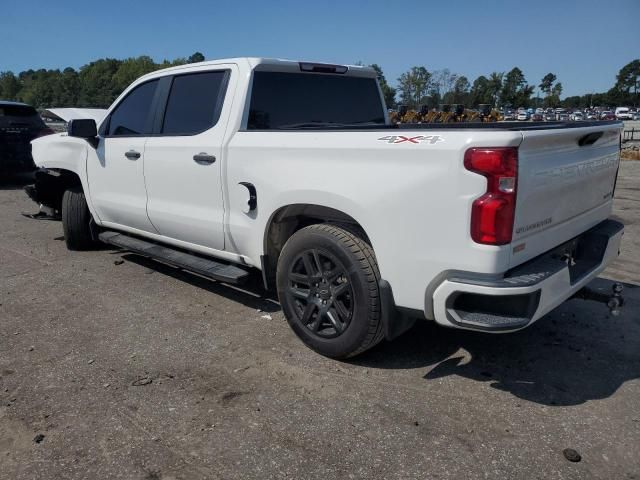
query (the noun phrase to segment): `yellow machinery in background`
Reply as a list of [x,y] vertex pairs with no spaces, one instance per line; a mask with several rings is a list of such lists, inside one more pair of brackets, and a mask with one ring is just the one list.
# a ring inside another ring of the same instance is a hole
[[429,109],[427,105],[421,105],[418,110],[409,109],[404,105],[400,105],[397,111],[393,111],[389,115],[392,124],[420,123],[449,123],[472,122],[494,122],[501,121],[502,117],[499,112],[487,104],[481,104],[477,110],[465,109],[464,105],[460,104],[441,104],[438,109]]

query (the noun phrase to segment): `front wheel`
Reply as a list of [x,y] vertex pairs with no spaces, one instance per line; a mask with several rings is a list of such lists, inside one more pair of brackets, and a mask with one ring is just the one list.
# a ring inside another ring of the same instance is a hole
[[72,187],[64,193],[62,201],[62,222],[66,246],[70,250],[88,250],[95,246],[91,233],[90,225],[91,217],[83,190],[79,187]]
[[346,229],[334,225],[320,224],[306,227],[296,232],[285,244],[279,258],[277,272],[277,289],[283,311],[292,329],[305,344],[320,354],[334,358],[345,358],[354,356],[374,346],[383,339],[381,316],[379,286],[380,275],[374,253],[370,245],[360,236]]

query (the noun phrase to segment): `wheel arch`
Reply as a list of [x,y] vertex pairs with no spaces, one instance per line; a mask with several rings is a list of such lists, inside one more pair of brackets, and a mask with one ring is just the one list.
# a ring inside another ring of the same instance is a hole
[[75,172],[71,170],[60,168],[42,168],[35,172],[35,184],[26,188],[28,195],[37,203],[42,204],[57,211],[61,210],[63,196],[65,191],[72,187],[79,186],[84,189],[81,177]]
[[369,237],[361,223],[351,215],[335,208],[309,203],[297,203],[283,206],[274,211],[267,222],[264,233],[263,242],[262,268],[265,287],[274,285],[273,281],[279,256],[285,243],[295,232],[309,225],[327,223],[339,225],[359,235],[371,245]]

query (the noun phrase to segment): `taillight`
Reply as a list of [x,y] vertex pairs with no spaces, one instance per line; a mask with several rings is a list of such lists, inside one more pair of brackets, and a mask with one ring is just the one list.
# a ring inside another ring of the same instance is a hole
[[510,243],[512,239],[516,200],[518,150],[514,147],[497,147],[493,148],[472,148],[465,151],[464,164],[466,169],[487,177],[487,192],[473,202],[471,220],[471,237],[477,243],[493,245],[501,245]]
[[57,133],[52,129],[48,127],[46,127],[42,129],[36,134],[36,138],[38,138],[52,134],[53,134]]

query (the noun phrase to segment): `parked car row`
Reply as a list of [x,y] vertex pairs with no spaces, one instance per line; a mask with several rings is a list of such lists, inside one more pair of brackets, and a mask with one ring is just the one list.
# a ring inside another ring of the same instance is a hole
[[611,120],[640,120],[640,109],[636,109],[628,107],[618,107],[614,110],[598,108],[594,109],[578,110],[580,109],[571,110],[560,108],[536,108],[538,109],[520,107],[517,110],[507,109],[500,110],[504,121],[556,121]]

